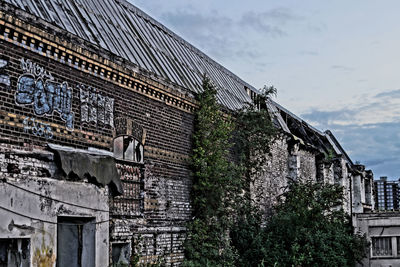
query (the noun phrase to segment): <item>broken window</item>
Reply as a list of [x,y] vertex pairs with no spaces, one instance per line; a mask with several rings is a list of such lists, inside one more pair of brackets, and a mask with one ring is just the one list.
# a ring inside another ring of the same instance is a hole
[[84,267],[95,266],[95,231],[96,227],[94,218],[59,217],[57,225],[57,266],[60,267],[66,266],[73,267]]
[[140,142],[136,140],[131,136],[125,136],[120,136],[114,139],[114,155],[116,159],[120,159],[134,162],[141,163],[143,162],[143,146]]
[[26,238],[24,239],[0,239],[0,267],[16,267],[14,266],[23,267],[30,267],[30,240]]
[[112,246],[112,267],[125,267],[129,266],[130,252],[130,247],[129,243],[113,243]]

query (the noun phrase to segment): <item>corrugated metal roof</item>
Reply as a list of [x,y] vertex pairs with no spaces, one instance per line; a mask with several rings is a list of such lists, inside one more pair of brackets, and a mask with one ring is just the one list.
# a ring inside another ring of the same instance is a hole
[[255,91],[256,89],[239,78],[234,74],[222,66],[136,7],[124,0],[3,0],[14,5],[77,36],[87,41],[97,45],[135,64],[140,67],[176,84],[195,92],[201,91],[203,74],[207,75],[219,89],[218,99],[220,103],[233,110],[241,108],[245,102],[252,101],[245,91],[245,87]]

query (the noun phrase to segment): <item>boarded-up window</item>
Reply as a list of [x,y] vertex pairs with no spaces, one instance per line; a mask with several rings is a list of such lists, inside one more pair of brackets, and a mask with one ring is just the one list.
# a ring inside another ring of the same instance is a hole
[[71,267],[90,267],[95,266],[95,231],[96,227],[94,218],[81,218],[59,217],[57,227],[57,266],[62,267],[66,266]]
[[23,267],[30,267],[30,240],[26,238],[24,239],[0,239],[0,267],[16,267],[14,266]]

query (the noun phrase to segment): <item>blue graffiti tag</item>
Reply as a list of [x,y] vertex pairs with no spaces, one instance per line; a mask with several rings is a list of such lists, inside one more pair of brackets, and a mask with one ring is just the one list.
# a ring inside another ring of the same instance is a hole
[[51,139],[53,138],[53,134],[52,129],[49,124],[43,123],[35,120],[35,118],[27,117],[23,120],[24,132],[27,133],[31,133],[39,137],[43,137],[47,139]]
[[[52,116],[54,111],[58,112],[62,120],[66,122],[67,129],[72,130],[74,129],[74,112],[72,112],[72,88],[70,88],[66,82],[61,83],[54,82],[52,76],[42,68],[32,63],[28,60],[21,59],[21,65],[24,71],[27,72],[19,77],[17,85],[17,90],[15,96],[16,103],[22,105],[33,105],[34,113],[40,116],[47,115]],[[44,78],[50,78],[47,80]]]
[[5,69],[8,65],[8,61],[4,59],[0,59],[0,84],[3,84],[7,86],[11,86],[9,85],[11,84],[9,75],[5,73]]

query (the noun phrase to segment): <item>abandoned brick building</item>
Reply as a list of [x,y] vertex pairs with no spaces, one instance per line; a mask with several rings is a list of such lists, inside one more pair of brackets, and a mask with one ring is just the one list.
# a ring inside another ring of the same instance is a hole
[[[140,10],[124,0],[1,0],[0,6],[0,266],[126,266],[133,254],[138,255],[140,264],[155,263],[161,258],[169,265],[180,265],[184,256],[185,224],[190,218],[190,194],[191,182],[188,160],[191,150],[194,112],[197,107],[194,97],[200,90],[204,72],[218,88],[218,101],[228,109],[235,110],[252,101],[258,91]],[[309,179],[342,184],[346,189],[346,210],[350,213],[361,213],[372,208],[372,173],[360,165],[354,165],[332,133],[318,131],[273,101],[268,99],[267,105],[275,124],[280,130],[266,164],[251,187],[252,198],[267,213],[288,179]]]

